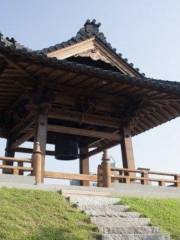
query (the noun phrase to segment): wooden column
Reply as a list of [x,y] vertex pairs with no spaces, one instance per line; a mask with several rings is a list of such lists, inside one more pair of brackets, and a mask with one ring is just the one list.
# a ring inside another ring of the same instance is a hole
[[107,155],[107,150],[104,150],[102,161],[102,165],[101,163],[102,169],[103,183],[103,187],[111,187],[111,165],[110,160]]
[[[35,150],[36,144],[38,141],[42,155],[42,162],[41,160],[42,167],[41,165],[42,173],[42,177],[41,181],[43,184],[44,180],[45,162],[46,147],[47,133],[48,115],[46,110],[42,110],[37,113],[37,119],[35,129],[34,147]],[[34,162],[34,158],[33,161],[33,168],[35,168],[36,168],[36,165]],[[35,174],[36,170],[36,169],[34,171]]]
[[43,166],[42,162],[43,160],[42,153],[40,148],[40,144],[39,142],[35,142],[34,144],[34,148],[33,152],[32,159],[34,163],[33,165],[34,169],[35,180],[35,184],[37,184],[37,185],[42,183],[43,175],[44,174],[43,171],[42,166]]
[[[84,158],[83,156],[87,155],[88,151],[88,146],[84,145],[80,146],[80,156],[81,156],[79,160],[79,170],[80,174],[89,174],[89,159],[88,157]],[[90,186],[90,182],[86,180],[82,180],[84,181],[80,181],[80,185],[83,186]]]
[[[13,150],[11,150],[11,140],[9,139],[7,139],[5,152],[5,156],[8,157],[14,157],[15,155],[15,151]],[[13,169],[2,169],[2,173],[7,174],[13,174]],[[9,161],[3,161],[3,165],[8,165],[13,166],[13,162]]]
[[[122,132],[122,137],[121,146],[122,156],[123,168],[127,168],[130,169],[135,170],[135,164],[133,150],[132,141],[131,132],[129,127],[123,127]],[[129,173],[130,178],[131,177],[135,177],[135,173]]]

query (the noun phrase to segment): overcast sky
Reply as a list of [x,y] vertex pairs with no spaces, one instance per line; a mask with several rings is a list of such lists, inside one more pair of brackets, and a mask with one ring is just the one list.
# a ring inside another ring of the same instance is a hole
[[[33,0],[29,1],[17,0],[0,0],[0,32],[9,37],[13,37],[26,46],[33,49],[40,49],[70,39],[81,28],[87,19],[97,19],[97,21],[102,23],[101,29],[104,33],[111,44],[119,52],[149,77],[167,80],[180,81],[180,0],[113,0],[109,1],[101,0]],[[137,167],[148,167],[154,170],[180,172],[180,119],[178,118],[133,138],[134,152]],[[77,160],[69,163],[61,161],[56,161],[51,158],[47,158],[46,168],[63,171],[77,171],[78,167]],[[121,167],[120,148],[116,147],[109,152],[109,153]],[[99,155],[91,159],[91,170],[94,172],[101,157]],[[3,150],[5,143],[1,140],[1,155],[3,154]]]

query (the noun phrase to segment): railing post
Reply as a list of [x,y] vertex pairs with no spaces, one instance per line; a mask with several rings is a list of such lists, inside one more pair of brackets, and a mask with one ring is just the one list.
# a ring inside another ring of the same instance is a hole
[[103,154],[102,162],[101,166],[102,166],[103,184],[103,187],[111,187],[111,167],[110,160],[107,156],[107,150],[105,150]]
[[161,186],[165,186],[165,182],[163,180],[159,180],[158,185]]
[[[24,166],[23,162],[18,162],[18,167],[23,167]],[[24,174],[23,170],[18,170],[18,175],[23,175]]]
[[43,182],[43,178],[44,178],[42,170],[43,170],[43,162],[42,153],[40,147],[40,143],[38,142],[37,141],[34,145],[33,155],[32,158],[34,170],[32,171],[34,171],[35,179],[35,184],[39,184]]
[[125,174],[125,183],[130,184],[131,183],[131,179],[130,176],[126,176]]
[[16,167],[14,167],[13,172],[14,175],[19,175],[19,171],[18,166]]
[[98,165],[97,174],[97,187],[103,187],[103,181],[102,170],[102,166],[100,165]]
[[148,171],[147,170],[143,170],[141,173],[141,177],[144,178],[146,178],[141,180],[141,184],[146,185],[148,185],[149,181],[148,180],[149,176],[148,175]]
[[174,180],[178,182],[175,182],[175,185],[176,187],[180,187],[180,175],[176,175],[175,174],[174,179]]

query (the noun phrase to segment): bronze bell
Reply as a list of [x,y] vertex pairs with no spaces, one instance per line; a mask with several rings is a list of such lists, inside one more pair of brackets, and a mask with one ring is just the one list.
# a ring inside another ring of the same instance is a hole
[[56,136],[55,149],[55,158],[61,160],[74,160],[78,158],[78,140],[76,136],[64,134],[59,134]]

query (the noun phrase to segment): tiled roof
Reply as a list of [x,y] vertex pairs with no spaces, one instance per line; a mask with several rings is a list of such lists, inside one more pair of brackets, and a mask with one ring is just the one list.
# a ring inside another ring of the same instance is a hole
[[23,49],[31,52],[32,50],[26,47],[15,40],[14,38],[4,37],[2,33],[0,33],[0,41],[1,45],[4,45],[6,47],[10,47],[16,49]]
[[143,78],[133,77],[126,75],[124,75],[119,72],[109,70],[105,70],[101,68],[86,65],[75,62],[73,62],[66,60],[59,60],[56,58],[49,58],[44,54],[35,52],[31,52],[24,48],[20,48],[18,49],[13,46],[4,46],[4,42],[0,41],[0,51],[6,56],[15,59],[19,62],[36,63],[42,66],[57,69],[62,69],[67,70],[81,74],[85,73],[96,77],[106,79],[111,81],[112,80],[123,82],[129,84],[145,87],[149,87],[155,90],[166,91],[173,93],[180,96],[180,82],[170,81],[166,80],[162,80],[144,77]]
[[46,54],[63,48],[70,46],[83,41],[91,38],[94,37],[98,40],[100,41],[122,60],[128,64],[133,70],[137,72],[143,76],[145,75],[144,73],[140,73],[138,68],[134,68],[134,67],[133,63],[128,63],[128,59],[127,58],[123,58],[121,53],[117,53],[115,48],[113,48],[109,42],[107,40],[104,34],[105,33],[100,32],[99,28],[101,25],[100,23],[96,23],[96,21],[95,19],[91,21],[89,20],[87,20],[84,25],[77,33],[75,37],[73,37],[67,41],[43,49],[37,52]]

